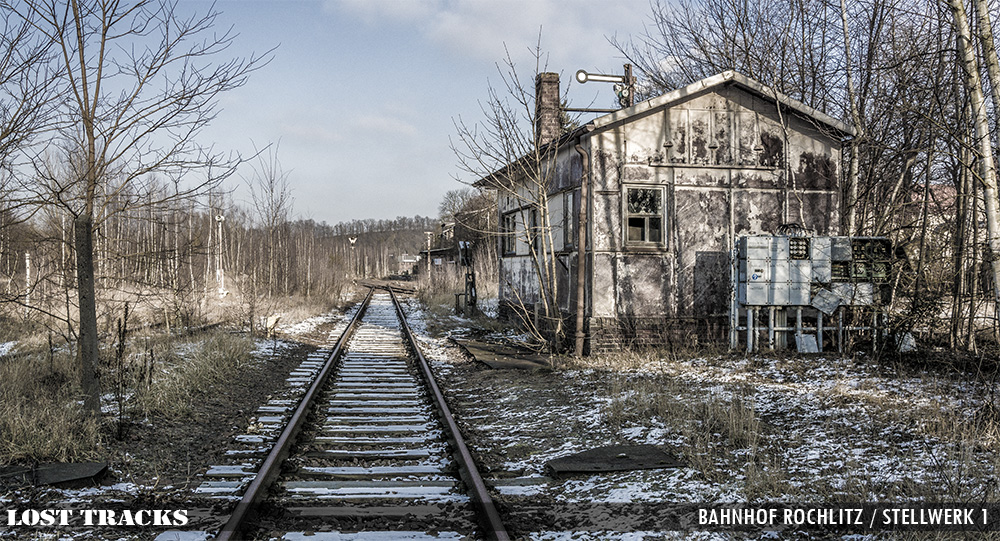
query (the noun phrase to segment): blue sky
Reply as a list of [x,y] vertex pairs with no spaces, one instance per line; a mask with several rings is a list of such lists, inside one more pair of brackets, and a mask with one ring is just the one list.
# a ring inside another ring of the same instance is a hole
[[[563,89],[569,86],[571,106],[611,107],[614,98],[609,84],[579,84],[572,79],[577,69],[620,74],[624,60],[606,39],[616,33],[619,39],[641,34],[651,11],[648,0],[311,0],[221,0],[216,3],[219,27],[232,25],[239,35],[230,52],[241,57],[277,46],[272,62],[253,75],[247,85],[221,98],[222,111],[202,136],[219,148],[251,154],[254,148],[278,143],[277,157],[289,175],[295,216],[331,223],[356,219],[436,214],[445,191],[463,187],[454,177],[465,178],[449,145],[458,117],[469,125],[483,118],[479,102],[485,101],[490,84],[501,86],[496,65],[509,49],[521,73],[529,77],[535,72],[531,52],[541,32],[541,46],[548,56],[548,71],[560,72]],[[205,0],[182,0],[181,9],[203,12],[211,5]],[[246,203],[246,191],[240,189],[235,198]],[[251,175],[250,167],[241,170],[243,178]]]

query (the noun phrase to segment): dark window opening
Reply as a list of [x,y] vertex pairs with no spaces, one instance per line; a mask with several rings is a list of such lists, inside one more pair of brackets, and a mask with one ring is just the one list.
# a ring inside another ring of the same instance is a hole
[[514,212],[503,216],[502,215],[500,232],[501,234],[501,254],[513,254],[516,249],[516,221]]
[[659,188],[627,188],[627,196],[626,239],[628,243],[645,244],[663,244],[663,190]]

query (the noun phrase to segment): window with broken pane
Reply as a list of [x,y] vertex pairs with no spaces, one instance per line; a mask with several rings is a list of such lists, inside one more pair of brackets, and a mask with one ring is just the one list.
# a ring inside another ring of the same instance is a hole
[[663,244],[663,188],[627,188],[626,240],[630,243],[639,244]]

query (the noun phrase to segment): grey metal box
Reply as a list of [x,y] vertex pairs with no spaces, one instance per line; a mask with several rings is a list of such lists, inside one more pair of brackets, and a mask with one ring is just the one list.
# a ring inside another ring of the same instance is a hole
[[817,340],[817,336],[812,334],[796,334],[795,338],[797,350],[800,353],[818,353],[819,351]]
[[832,269],[830,259],[819,261],[821,260],[816,260],[812,261],[811,272],[811,280],[813,281],[827,283],[832,280]]
[[789,287],[789,305],[798,306],[805,306],[809,305],[811,301],[810,288],[810,284],[806,283],[796,283],[792,282]]
[[771,236],[745,236],[738,239],[739,259],[767,259],[771,253]]
[[820,289],[815,296],[813,296],[810,304],[827,315],[833,315],[842,302],[842,300],[838,295],[827,289]]
[[873,304],[874,300],[874,291],[873,284],[869,283],[860,283],[856,284],[850,283],[836,283],[832,285],[831,290],[842,299],[843,304],[858,306],[865,306]]
[[848,305],[854,304],[855,291],[854,284],[839,282],[831,284],[830,290],[841,299],[841,304]]
[[772,237],[772,241],[770,257],[773,260],[789,260],[789,237],[777,236],[779,237]]
[[753,306],[762,306],[768,304],[768,285],[764,283],[746,283],[739,286],[739,302],[744,305]]
[[831,255],[832,245],[832,238],[827,236],[820,237],[814,237],[811,239],[810,256],[814,263],[821,261],[830,261],[832,257]]
[[812,262],[807,259],[803,260],[789,260],[789,266],[788,275],[791,282],[807,283],[811,281],[812,277]]
[[748,283],[768,282],[771,281],[771,262],[767,259],[749,259],[740,261],[740,281]]
[[875,304],[876,301],[875,296],[876,287],[871,283],[858,283],[855,288],[856,294],[859,304],[868,305]]
[[776,306],[784,306],[789,304],[789,298],[790,284],[786,281],[781,282],[771,282],[768,286],[768,304]]
[[769,262],[770,272],[769,281],[775,283],[782,283],[790,281],[790,261],[786,258],[784,259],[773,259]]
[[852,258],[852,249],[850,237],[832,237],[831,254],[831,261],[850,261]]

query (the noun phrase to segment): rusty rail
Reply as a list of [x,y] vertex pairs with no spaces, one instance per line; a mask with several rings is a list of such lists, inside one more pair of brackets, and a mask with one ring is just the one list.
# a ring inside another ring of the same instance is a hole
[[389,290],[399,318],[404,335],[420,365],[425,381],[435,400],[436,405],[454,446],[455,457],[459,465],[462,478],[468,486],[473,501],[477,508],[479,517],[488,537],[498,541],[508,541],[510,538],[483,480],[476,467],[475,462],[464,441],[463,437],[425,358],[417,344],[407,321],[401,305],[392,289]]
[[314,400],[319,394],[332,370],[347,344],[348,340],[363,317],[374,292],[372,287],[351,322],[338,339],[337,344],[303,398],[256,475],[228,520],[219,533],[217,540],[222,541],[229,541],[240,538],[250,518],[255,513],[257,505],[262,500],[268,489],[280,472],[282,462],[287,458],[290,449],[300,431]]

